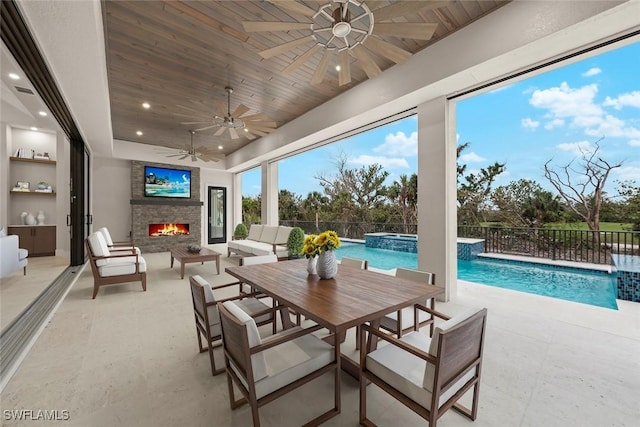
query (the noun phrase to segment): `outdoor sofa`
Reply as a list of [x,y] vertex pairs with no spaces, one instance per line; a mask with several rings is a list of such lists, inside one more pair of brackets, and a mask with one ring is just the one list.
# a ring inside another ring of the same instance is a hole
[[228,242],[228,257],[233,253],[243,256],[251,256],[276,254],[279,259],[284,259],[288,257],[288,252],[286,246],[289,235],[293,227],[283,226],[275,226],[255,224],[250,226],[249,234],[246,239],[236,240],[232,240]]

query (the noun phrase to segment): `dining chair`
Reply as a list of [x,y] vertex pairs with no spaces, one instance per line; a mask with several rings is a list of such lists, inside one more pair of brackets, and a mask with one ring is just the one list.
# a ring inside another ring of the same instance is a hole
[[[214,354],[214,349],[222,345],[220,319],[217,302],[235,300],[238,307],[249,314],[257,315],[256,320],[257,325],[273,323],[274,315],[271,308],[254,297],[248,297],[243,294],[228,298],[217,300],[213,291],[230,287],[238,283],[230,283],[213,287],[199,275],[189,277],[198,343],[200,353],[208,350],[211,364],[212,375],[217,375],[224,372],[224,367],[216,369]],[[203,347],[202,338],[206,341],[207,347]]]
[[363,269],[363,270],[367,270],[368,268],[368,261],[363,259],[354,258],[346,257],[342,257],[340,261],[340,266],[345,266]]
[[[336,349],[311,333],[322,327],[318,325],[304,328],[297,326],[263,339],[259,335],[255,320],[245,312],[233,300],[218,304],[221,321],[224,353],[230,404],[231,409],[235,409],[245,403],[250,405],[254,427],[261,426],[258,408],[290,392],[327,372],[334,371],[334,407],[304,425],[317,425],[339,412],[340,404],[339,376]],[[234,386],[240,391],[244,398],[236,400]],[[277,307],[281,310],[286,308],[282,306]]]
[[[384,329],[394,334],[399,338],[405,333],[413,330],[417,330],[422,326],[430,325],[430,334],[433,334],[434,323],[434,319],[433,315],[426,312],[417,310],[412,306],[410,306],[384,316],[380,322],[380,328]],[[397,268],[395,276],[399,278],[435,285],[435,273],[417,270],[402,268]],[[424,305],[430,302],[431,309],[435,309],[435,297],[429,301],[425,301]]]
[[[432,337],[420,332],[411,332],[399,339],[366,325],[362,326],[360,357],[360,424],[366,426],[376,426],[373,422],[367,418],[367,392],[369,381],[376,385],[428,421],[430,427],[435,427],[439,419],[450,407],[474,421],[477,417],[480,381],[486,324],[487,308],[470,309],[436,326]],[[365,338],[369,333],[389,343],[368,353]],[[473,387],[472,405],[470,409],[457,402],[461,397]],[[419,304],[419,308],[445,320],[449,317]]]

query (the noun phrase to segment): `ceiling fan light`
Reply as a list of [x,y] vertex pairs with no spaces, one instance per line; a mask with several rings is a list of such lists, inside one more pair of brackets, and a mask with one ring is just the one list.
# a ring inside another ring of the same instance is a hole
[[332,32],[334,36],[339,37],[345,37],[349,35],[351,31],[351,25],[347,22],[337,22],[332,28]]

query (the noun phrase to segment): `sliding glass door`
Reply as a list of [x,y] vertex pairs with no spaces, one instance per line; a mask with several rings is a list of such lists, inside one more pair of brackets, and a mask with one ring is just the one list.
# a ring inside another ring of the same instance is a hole
[[208,189],[208,244],[222,243],[226,243],[226,188],[210,186]]

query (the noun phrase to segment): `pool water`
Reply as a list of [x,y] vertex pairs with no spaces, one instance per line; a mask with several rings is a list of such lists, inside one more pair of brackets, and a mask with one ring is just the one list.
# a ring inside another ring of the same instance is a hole
[[[608,308],[617,309],[615,289],[616,275],[592,270],[582,270],[567,268],[551,267],[535,264],[505,262],[497,260],[478,259],[473,261],[458,260],[458,278],[462,280],[546,296]],[[365,244],[343,242],[342,246],[335,252],[338,259],[344,256],[367,259],[371,267],[388,270],[398,267],[417,269],[417,254],[365,247]]]

